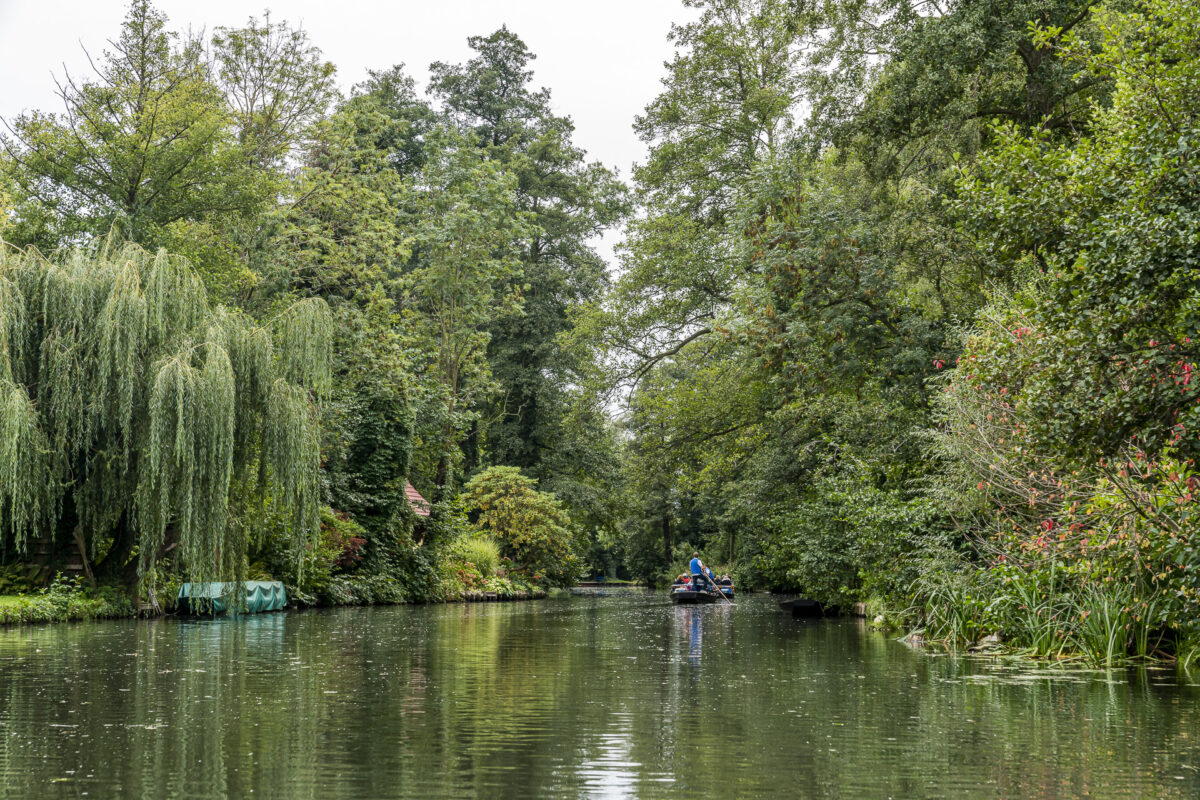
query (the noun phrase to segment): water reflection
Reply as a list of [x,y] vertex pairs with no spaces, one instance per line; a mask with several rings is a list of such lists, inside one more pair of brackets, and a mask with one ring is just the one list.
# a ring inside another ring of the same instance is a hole
[[677,630],[682,631],[686,642],[689,664],[694,667],[699,667],[701,659],[703,644],[703,621],[702,612],[708,610],[695,606],[675,606],[674,611],[677,621]]
[[735,606],[673,607],[660,595],[623,595],[535,603],[335,610],[200,622],[100,623],[0,630],[0,799],[36,796],[238,798],[247,796],[325,798],[525,796],[602,798],[712,796],[1067,798],[1079,796],[1185,798],[1200,796],[1200,715],[1195,686],[1168,670],[1106,672],[1036,669],[1014,662],[921,654],[850,622],[805,624],[781,615],[768,598],[742,597]]

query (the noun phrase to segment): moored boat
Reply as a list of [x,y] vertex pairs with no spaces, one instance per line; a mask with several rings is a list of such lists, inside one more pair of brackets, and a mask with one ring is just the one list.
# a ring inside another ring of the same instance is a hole
[[286,606],[287,597],[284,585],[277,581],[245,581],[241,588],[240,597],[234,582],[185,583],[180,587],[177,597],[178,608],[181,613],[204,616],[248,614],[281,610]]
[[780,608],[786,612],[790,612],[793,617],[797,618],[814,619],[834,615],[835,609],[827,609],[819,602],[806,598],[796,598],[778,603]]

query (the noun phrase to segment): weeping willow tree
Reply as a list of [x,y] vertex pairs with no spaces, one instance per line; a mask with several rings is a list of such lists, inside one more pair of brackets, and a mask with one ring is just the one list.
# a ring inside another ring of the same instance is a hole
[[202,283],[185,260],[111,240],[49,258],[0,244],[0,547],[22,551],[33,537],[74,537],[90,550],[98,578],[153,589],[154,565],[168,550],[188,580],[239,580],[243,577],[249,520],[269,514],[282,518],[299,541],[318,531],[319,430],[315,402],[330,386],[332,319],[323,301],[303,299],[262,325],[235,310],[209,306]]

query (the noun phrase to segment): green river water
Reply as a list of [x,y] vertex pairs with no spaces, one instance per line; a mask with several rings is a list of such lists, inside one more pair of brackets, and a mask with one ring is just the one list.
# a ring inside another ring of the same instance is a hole
[[767,596],[740,597],[735,606],[673,607],[664,594],[628,593],[522,603],[323,610],[213,621],[100,622],[0,630],[0,798],[314,798],[560,797],[983,798],[1200,798],[1200,681],[1174,670],[1066,671],[996,660],[917,652],[852,620],[809,623],[791,619]]

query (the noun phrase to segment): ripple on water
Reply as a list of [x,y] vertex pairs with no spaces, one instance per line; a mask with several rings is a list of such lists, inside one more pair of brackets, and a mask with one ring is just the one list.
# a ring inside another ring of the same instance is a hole
[[780,614],[771,598],[749,596],[730,607],[676,608],[658,594],[624,593],[531,603],[352,609],[266,615],[238,620],[87,623],[0,631],[0,800],[39,795],[216,798],[255,796],[328,798],[521,796],[621,798],[733,797],[1188,798],[1200,796],[1200,710],[1195,685],[1166,670],[1107,671],[1034,667],[1015,661],[918,653],[852,621],[805,623]]

